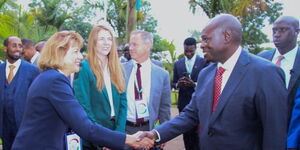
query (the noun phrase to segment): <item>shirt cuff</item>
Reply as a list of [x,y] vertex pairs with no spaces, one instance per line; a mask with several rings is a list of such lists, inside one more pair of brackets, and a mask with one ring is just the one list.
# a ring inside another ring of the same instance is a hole
[[159,132],[155,129],[152,130],[156,133],[157,137],[158,138],[154,141],[156,142],[160,142],[161,140]]

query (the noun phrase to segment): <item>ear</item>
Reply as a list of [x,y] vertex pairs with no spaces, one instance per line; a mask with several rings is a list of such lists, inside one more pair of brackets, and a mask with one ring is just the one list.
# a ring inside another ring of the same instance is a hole
[[5,46],[4,45],[3,50],[6,54],[7,52],[7,47]]
[[226,30],[223,32],[224,38],[225,43],[228,43],[232,41],[232,31],[227,29],[228,30]]
[[298,36],[300,29],[297,29],[295,32],[296,36]]

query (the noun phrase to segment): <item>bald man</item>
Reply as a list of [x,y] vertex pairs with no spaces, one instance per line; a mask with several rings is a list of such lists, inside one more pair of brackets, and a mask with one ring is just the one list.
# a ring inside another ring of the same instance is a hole
[[287,116],[288,112],[287,91],[285,87],[284,76],[282,69],[268,61],[253,55],[244,50],[240,47],[241,41],[242,27],[238,19],[231,15],[225,14],[214,17],[201,33],[202,41],[201,46],[205,58],[212,63],[199,73],[197,84],[190,103],[185,107],[184,112],[153,130],[148,132],[144,132],[141,137],[146,136],[154,138],[158,142],[165,142],[189,130],[199,123],[199,149],[204,150],[284,150],[286,146]]

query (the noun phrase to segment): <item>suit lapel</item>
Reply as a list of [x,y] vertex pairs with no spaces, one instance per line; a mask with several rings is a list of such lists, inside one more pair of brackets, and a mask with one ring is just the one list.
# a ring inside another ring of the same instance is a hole
[[[6,69],[5,71],[6,65],[6,61],[5,63],[0,65],[0,73],[1,71],[0,76],[0,84],[1,82],[0,87],[1,85],[0,90],[0,95],[4,96],[3,95],[2,93],[4,88],[4,87],[6,83]],[[4,97],[0,97],[0,102],[3,98]]]
[[213,112],[211,118],[211,122],[209,123],[213,123],[220,114],[224,108],[224,107],[230,99],[230,97],[238,86],[240,82],[245,75],[247,71],[247,66],[246,66],[249,62],[249,60],[247,52],[242,50],[241,54],[228,80],[220,96],[219,101],[216,108],[215,112]]
[[294,86],[294,85],[299,77],[300,75],[300,46],[297,51],[297,52],[294,64],[292,70],[290,72],[291,75],[288,87],[288,91],[290,92]]
[[272,62],[272,60],[275,54],[276,50],[274,48],[272,51],[271,49],[268,56],[267,54],[265,58]]
[[126,74],[125,74],[126,88],[128,85],[128,81],[129,83],[130,76],[133,70],[133,61],[131,60],[124,65],[124,66]]
[[186,66],[185,63],[185,58],[183,59],[182,60],[179,65],[180,67],[178,68],[182,68],[182,73],[187,72]]
[[[196,58],[196,59],[192,69],[191,76],[192,80],[193,78],[193,77],[197,71],[198,67],[200,67],[199,64],[200,66],[200,61],[199,63],[200,59],[197,55]],[[196,54],[195,53],[195,55],[196,55]]]

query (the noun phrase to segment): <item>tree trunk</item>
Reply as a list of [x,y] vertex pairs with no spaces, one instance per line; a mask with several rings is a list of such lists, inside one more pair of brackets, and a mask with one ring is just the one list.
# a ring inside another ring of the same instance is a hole
[[127,11],[126,29],[126,41],[129,42],[130,36],[131,31],[135,30],[137,25],[137,21],[136,4],[136,0],[128,0]]

